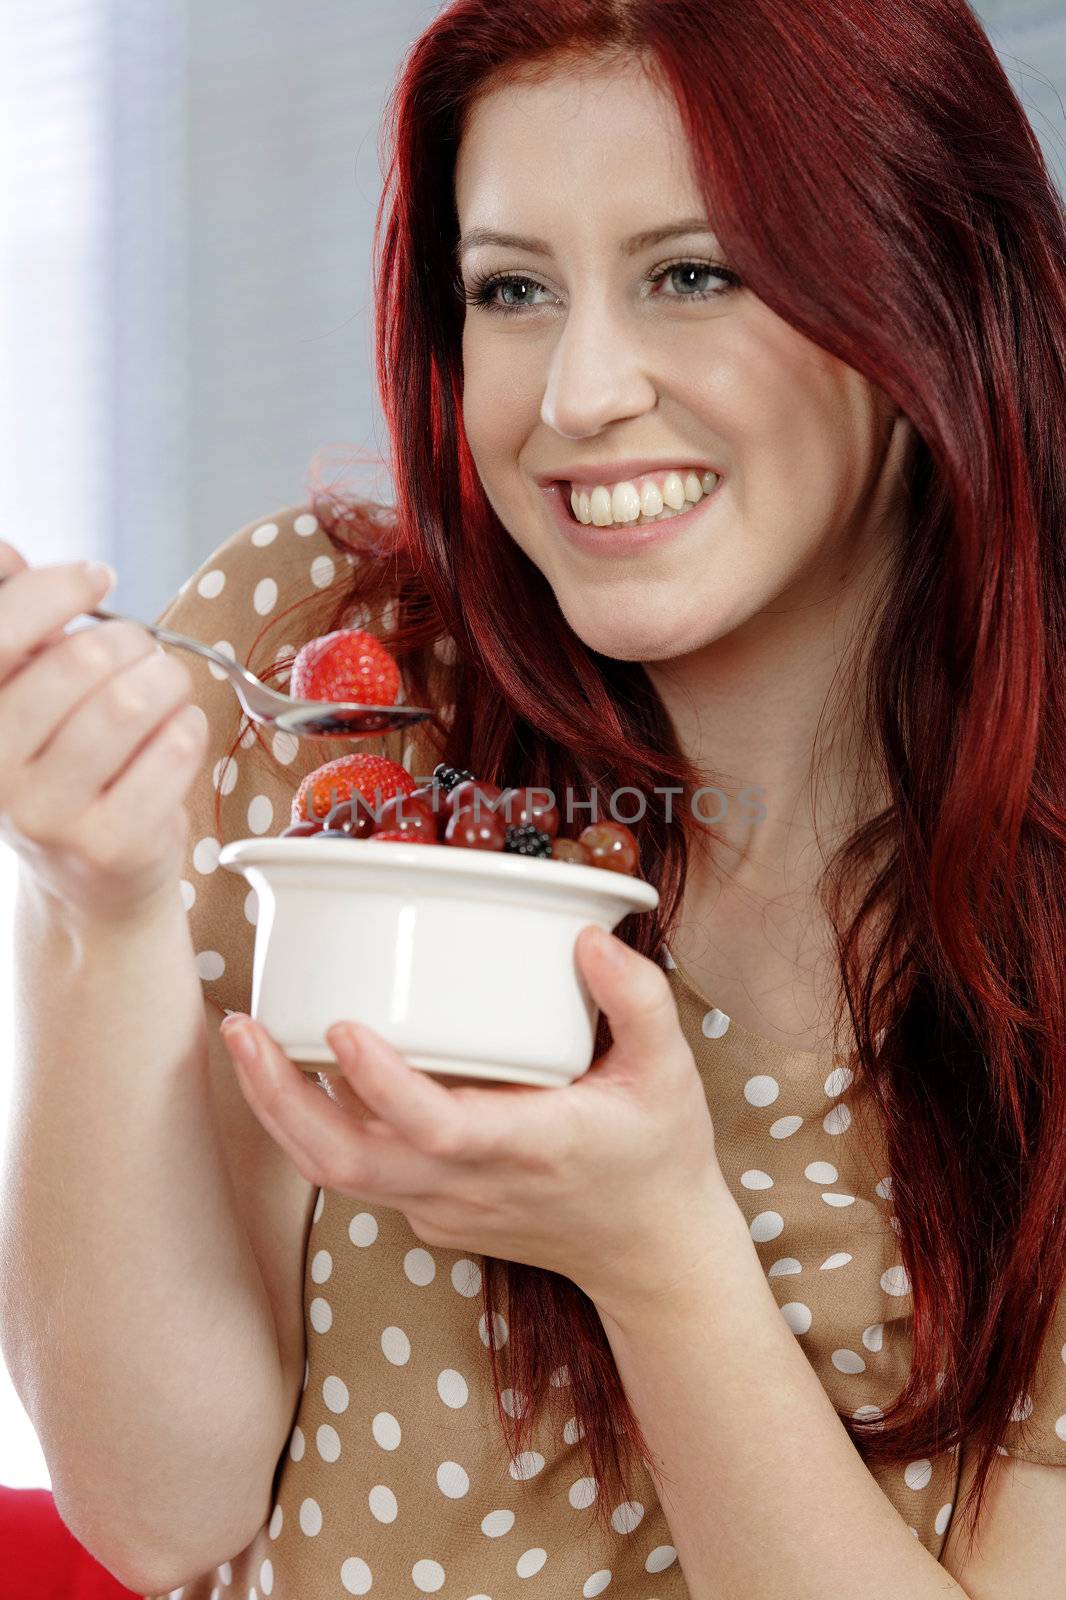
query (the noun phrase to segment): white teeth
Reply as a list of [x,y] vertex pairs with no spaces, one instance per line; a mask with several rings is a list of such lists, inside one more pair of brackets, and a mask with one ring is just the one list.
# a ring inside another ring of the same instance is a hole
[[690,507],[712,492],[718,482],[718,475],[711,470],[701,476],[694,471],[684,474],[674,471],[665,475],[661,489],[652,479],[646,479],[639,488],[631,481],[623,481],[609,488],[605,485],[595,486],[591,491],[571,485],[570,504],[575,519],[585,525],[592,524],[603,527],[664,520]]

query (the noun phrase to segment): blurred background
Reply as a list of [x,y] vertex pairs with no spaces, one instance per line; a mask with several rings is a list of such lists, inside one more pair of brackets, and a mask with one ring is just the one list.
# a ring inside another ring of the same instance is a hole
[[[150,0],[0,0],[0,500],[4,537],[36,565],[88,556],[109,560],[120,576],[104,605],[151,621],[204,558],[242,525],[283,505],[303,503],[307,471],[316,452],[385,455],[387,443],[372,376],[371,248],[380,185],[380,113],[405,51],[440,6],[431,0]],[[984,0],[975,6],[1040,139],[1061,191],[1066,193],[1066,0]],[[0,1358],[0,1485],[51,1487],[46,1462]],[[15,857],[0,843],[0,1145],[8,1122],[13,1042],[9,984]],[[383,501],[392,498],[387,476],[365,468],[356,481]]]

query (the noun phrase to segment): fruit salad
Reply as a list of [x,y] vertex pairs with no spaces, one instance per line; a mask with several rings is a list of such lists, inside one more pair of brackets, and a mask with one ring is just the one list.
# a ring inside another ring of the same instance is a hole
[[[325,763],[304,776],[292,801],[290,824],[279,837],[313,837],[367,842],[402,842],[504,852],[595,867],[640,878],[639,849],[634,832],[617,820],[588,823],[575,838],[561,834],[561,813],[549,791],[543,788],[504,788],[477,778],[472,771],[438,763],[428,784],[418,786],[404,767],[382,755],[354,753]],[[397,665],[377,636],[358,630],[338,630],[304,644],[294,660],[290,689],[301,698],[356,702],[383,706],[395,703],[401,680]]]

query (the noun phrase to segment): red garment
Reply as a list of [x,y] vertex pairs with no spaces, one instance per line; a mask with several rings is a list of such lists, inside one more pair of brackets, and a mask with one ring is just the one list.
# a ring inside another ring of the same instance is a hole
[[0,1600],[127,1600],[134,1594],[110,1574],[74,1536],[61,1519],[49,1489],[15,1489],[0,1485]]

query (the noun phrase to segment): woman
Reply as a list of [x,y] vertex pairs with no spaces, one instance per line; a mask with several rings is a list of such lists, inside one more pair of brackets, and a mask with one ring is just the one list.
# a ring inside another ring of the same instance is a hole
[[[602,1013],[595,1068],[567,1092],[450,1089],[415,1072],[372,1034],[329,1033],[344,1072],[325,1095],[252,1024],[259,1059],[244,1063],[228,1025],[240,1096],[219,1043],[221,1013],[249,1009],[253,902],[216,863],[219,839],[282,829],[297,781],[328,756],[282,737],[260,762],[252,728],[230,743],[230,689],[189,665],[212,734],[193,781],[182,893],[207,1002],[206,1071],[171,1077],[169,1187],[161,1189],[162,1106],[137,1103],[153,1206],[183,1250],[163,1272],[181,1374],[151,1379],[153,1429],[104,1483],[133,1493],[118,1535],[67,1445],[70,1516],[146,1588],[184,1585],[185,1600],[227,1592],[520,1594],[538,1574],[554,1595],[1042,1593],[1059,1579],[1052,1537],[1066,1503],[1066,1238],[1062,671],[1066,241],[1060,200],[990,45],[962,0],[812,10],[798,0],[561,2],[523,11],[464,0],[446,7],[411,49],[396,92],[377,302],[381,387],[394,447],[397,513],[321,496],[235,534],[192,578],[163,620],[281,672],[299,641],[341,625],[385,627],[412,701],[443,708],[417,741],[380,744],[424,775],[436,759],[578,797],[636,788],[643,870],[663,894],[658,919],[640,918],[614,966],[584,933],[577,956]],[[152,896],[105,924],[82,903],[67,944],[101,947],[93,1005],[113,971],[187,971],[157,852]],[[196,1146],[190,1079],[209,1079],[230,1181]],[[208,1181],[177,1212],[179,1153]],[[125,1245],[151,1340],[151,1273]],[[150,1038],[192,1028],[171,998]],[[187,1236],[220,1210],[225,1250]],[[71,1379],[29,1360],[40,1395]],[[262,656],[260,617],[290,634]],[[37,1400],[42,1437],[61,1402]]]

